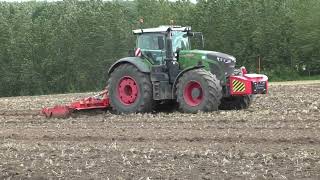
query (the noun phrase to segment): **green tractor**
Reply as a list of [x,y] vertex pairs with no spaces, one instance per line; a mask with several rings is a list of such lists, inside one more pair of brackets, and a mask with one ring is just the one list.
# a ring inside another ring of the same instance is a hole
[[192,37],[203,34],[191,31],[191,27],[171,26],[161,26],[156,28],[140,29],[132,31],[137,37],[135,50],[130,52],[130,56],[116,61],[110,68],[108,72],[109,77],[107,89],[110,105],[115,112],[124,113],[151,112],[159,104],[170,102],[177,102],[180,111],[188,113],[195,113],[199,111],[215,111],[219,109],[239,109],[248,108],[252,100],[252,95],[257,94],[266,94],[268,90],[268,80],[267,76],[258,74],[247,74],[246,69],[242,66],[239,70],[235,68],[236,58],[230,55],[218,52],[192,49],[191,44]]

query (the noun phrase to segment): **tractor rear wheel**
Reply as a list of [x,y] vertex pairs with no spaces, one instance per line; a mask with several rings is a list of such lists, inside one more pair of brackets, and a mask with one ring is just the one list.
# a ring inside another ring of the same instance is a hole
[[253,97],[252,95],[246,95],[244,96],[240,96],[226,97],[221,99],[221,105],[220,103],[219,109],[224,110],[236,110],[247,109],[251,105]]
[[141,72],[134,66],[130,64],[122,64],[117,67],[111,74],[108,83],[108,90],[110,101],[111,106],[116,113],[131,113],[146,112],[150,112],[153,106],[152,85],[149,75]]
[[203,69],[194,69],[196,70],[191,70],[182,75],[178,82],[176,90],[177,100],[179,105],[179,109],[183,112],[192,113],[196,113],[199,111],[203,111],[205,112],[218,110],[220,104],[220,100],[222,97],[222,88],[219,81],[216,76],[209,72]]

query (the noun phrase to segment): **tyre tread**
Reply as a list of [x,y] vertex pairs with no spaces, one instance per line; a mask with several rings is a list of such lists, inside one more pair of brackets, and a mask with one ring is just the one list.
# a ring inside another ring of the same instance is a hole
[[141,81],[142,83],[142,88],[140,88],[140,92],[142,92],[140,97],[142,97],[142,101],[134,111],[130,111],[126,112],[120,107],[119,107],[111,100],[110,99],[110,104],[112,108],[115,112],[119,114],[122,113],[138,113],[149,112],[151,111],[153,107],[152,88],[152,84],[149,75],[140,71],[134,66],[130,64],[126,63],[118,66],[111,74],[109,79],[108,80],[108,86],[110,89],[110,84],[112,83],[115,73],[133,71],[138,75],[138,80],[135,81]]
[[198,111],[205,111],[205,112],[218,110],[218,108],[220,104],[220,100],[222,97],[222,88],[220,84],[220,82],[215,75],[203,69],[197,69],[186,72],[181,78],[179,78],[176,90],[177,102],[179,103],[179,107],[180,111],[190,113],[197,113],[189,107],[185,102],[184,104],[183,92],[182,88],[183,82],[188,81],[191,77],[195,76],[199,76],[202,77],[207,84],[208,88],[208,98],[206,98],[206,104]]

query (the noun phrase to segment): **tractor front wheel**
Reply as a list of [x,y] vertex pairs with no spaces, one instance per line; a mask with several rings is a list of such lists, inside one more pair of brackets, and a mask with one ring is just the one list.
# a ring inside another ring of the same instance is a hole
[[149,75],[141,72],[134,66],[130,64],[122,64],[117,67],[111,74],[108,83],[108,90],[110,101],[111,106],[116,113],[128,113],[149,112],[152,110],[153,105],[152,88],[152,84]]
[[179,109],[183,112],[192,113],[196,113],[199,111],[203,111],[205,112],[218,110],[220,104],[220,100],[222,97],[222,88],[219,81],[216,76],[209,72],[203,69],[194,69],[196,70],[191,70],[182,75],[178,82],[176,90],[177,100],[179,105]]

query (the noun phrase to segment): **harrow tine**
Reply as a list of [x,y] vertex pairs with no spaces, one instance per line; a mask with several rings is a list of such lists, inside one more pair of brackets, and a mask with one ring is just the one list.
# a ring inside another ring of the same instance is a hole
[[105,90],[95,96],[85,98],[78,101],[73,102],[69,105],[58,105],[52,108],[44,108],[41,110],[41,114],[45,116],[47,118],[66,118],[70,116],[73,112],[73,111],[77,111],[95,109],[104,109],[109,107],[110,106],[109,101],[109,99],[107,95],[108,92],[109,91]]
[[65,118],[69,117],[74,110],[75,109],[68,107],[70,106],[56,106],[52,108],[43,108],[41,112],[41,114],[42,114],[47,118]]

